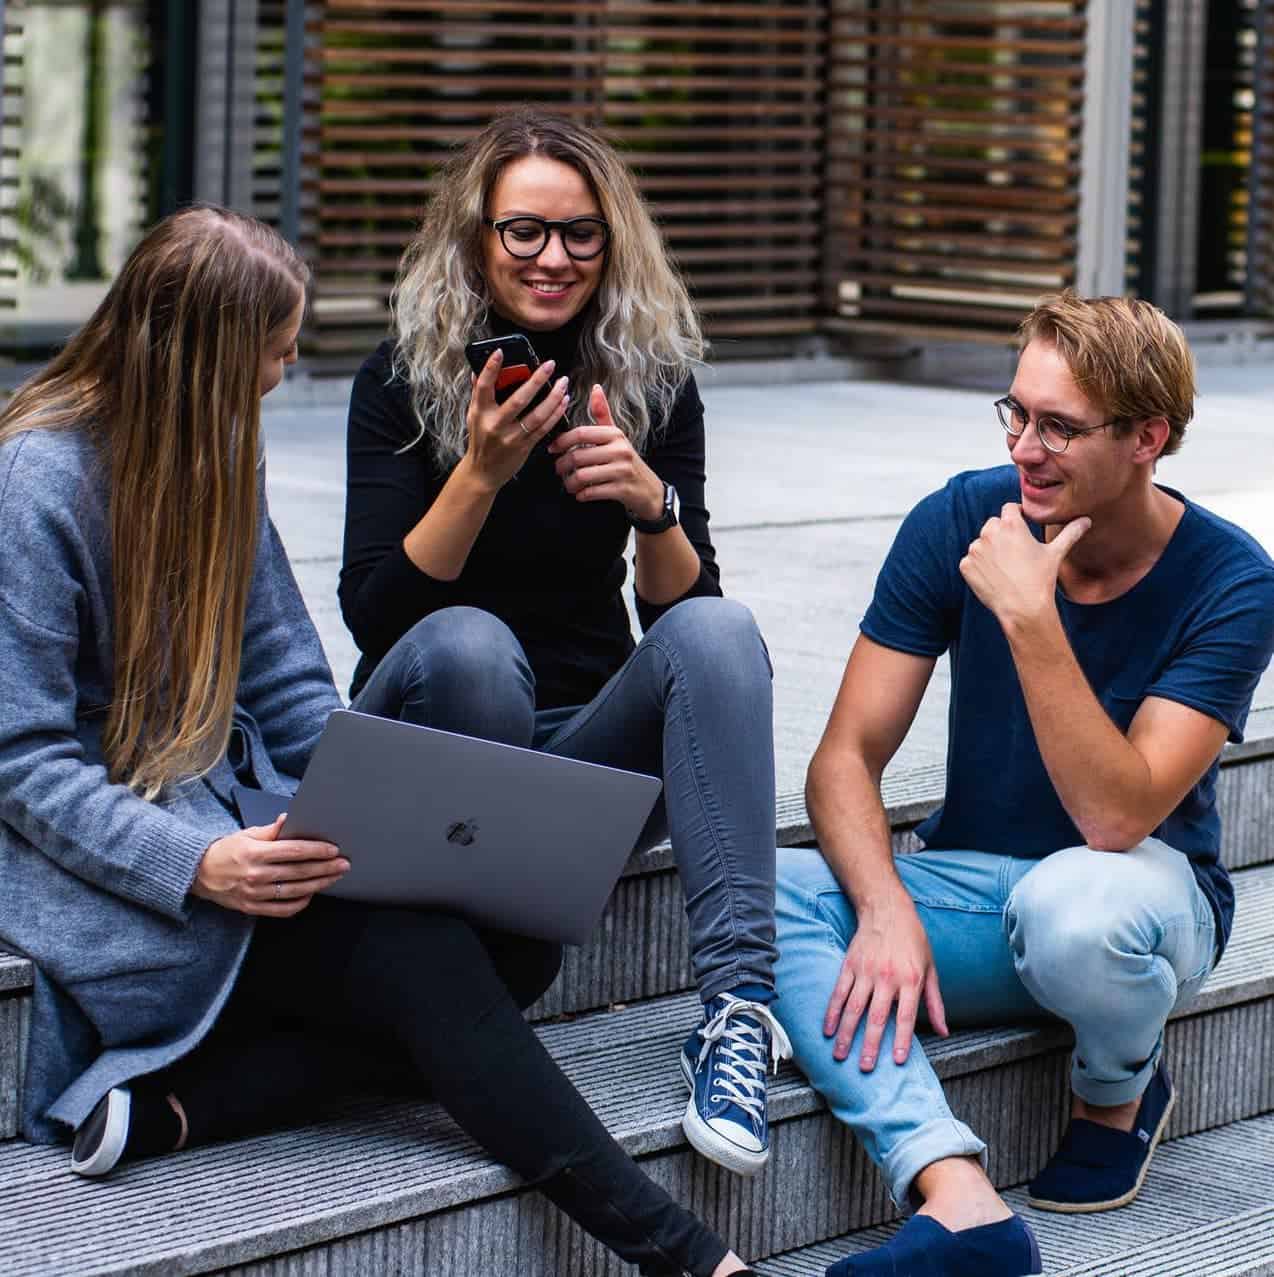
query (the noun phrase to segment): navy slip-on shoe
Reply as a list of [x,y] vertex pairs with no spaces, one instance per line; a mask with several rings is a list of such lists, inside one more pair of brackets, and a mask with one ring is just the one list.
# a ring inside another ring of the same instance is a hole
[[1041,1255],[1033,1233],[1020,1216],[985,1226],[952,1232],[930,1216],[918,1215],[912,1217],[886,1245],[841,1259],[826,1269],[826,1277],[1026,1277],[1043,1272]]
[[1143,1095],[1131,1134],[1082,1119],[1072,1119],[1056,1153],[1028,1187],[1028,1203],[1037,1209],[1067,1213],[1098,1212],[1118,1208],[1132,1201],[1141,1189],[1155,1149],[1162,1136],[1175,1103],[1175,1093],[1167,1069],[1161,1061]]

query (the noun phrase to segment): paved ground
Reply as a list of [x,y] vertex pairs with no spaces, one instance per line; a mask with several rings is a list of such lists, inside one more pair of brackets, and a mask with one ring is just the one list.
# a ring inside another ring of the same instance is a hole
[[[1002,432],[994,419],[990,392],[866,382],[714,386],[704,377],[709,429],[709,502],[726,591],[751,606],[768,641],[775,664],[779,792],[800,789],[809,755],[817,742],[875,576],[901,518],[914,502],[957,470],[999,463],[1005,456]],[[265,410],[271,507],[341,687],[347,686],[357,655],[335,606],[344,499],[344,404],[329,390],[311,407],[301,393]],[[1161,464],[1160,479],[1250,530],[1274,553],[1274,448],[1269,447],[1274,399],[1274,363],[1203,368],[1198,415],[1181,454]],[[946,675],[941,667],[894,768],[939,762],[945,750]],[[1274,707],[1274,674],[1266,674],[1255,705]]]

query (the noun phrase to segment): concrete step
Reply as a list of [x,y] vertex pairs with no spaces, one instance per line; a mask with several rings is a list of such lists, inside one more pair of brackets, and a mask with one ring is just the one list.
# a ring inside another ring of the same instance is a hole
[[[72,1277],[77,1274],[178,1274],[230,1270],[240,1277],[416,1272],[473,1275],[498,1272],[617,1276],[625,1270],[473,1146],[435,1105],[366,1103],[348,1107],[309,1127],[126,1166],[104,1183],[78,1181],[67,1171],[65,1150],[0,1144],[0,1271],[8,1277]],[[539,1027],[544,1041],[625,1147],[679,1198],[713,1221],[740,1251],[758,1259],[888,1220],[893,1214],[880,1182],[857,1146],[794,1070],[784,1069],[772,1090],[774,1156],[765,1174],[740,1180],[690,1154],[679,1132],[685,1097],[676,1062],[678,1046],[698,1014],[694,995],[684,994]],[[1167,1050],[1181,1092],[1170,1133],[1173,1138],[1274,1110],[1274,870],[1273,865],[1238,874],[1240,917],[1233,946],[1198,1000],[1168,1027]],[[955,1107],[992,1146],[991,1172],[1000,1184],[1022,1183],[1044,1162],[1061,1134],[1068,1034],[1054,1025],[968,1031],[925,1043]]]
[[[655,997],[690,988],[690,956],[683,895],[670,848],[666,844],[631,860],[604,914],[595,938],[581,948],[568,948],[559,980],[531,1010],[533,1020]],[[1218,783],[1218,802],[1223,823],[1223,860],[1232,871],[1274,862],[1274,714],[1261,714],[1242,746],[1227,746]],[[887,777],[882,788],[898,854],[920,848],[911,830],[941,803],[946,767],[937,765]],[[802,794],[792,794],[779,799],[777,840],[780,847],[814,842]]]
[[[534,1020],[653,998],[690,988],[689,943],[682,891],[670,848],[666,844],[631,858],[608,904],[594,940],[582,947],[568,947],[559,979],[529,1013]],[[1249,725],[1249,739],[1240,746],[1227,746],[1218,787],[1225,839],[1224,859],[1233,870],[1274,862],[1274,715],[1271,711]],[[31,969],[27,960],[0,953],[0,1141],[14,1135],[21,1060],[24,1051]],[[884,794],[898,852],[914,851],[918,845],[910,830],[940,803],[945,770],[939,765],[885,778]],[[802,796],[794,793],[779,800],[776,838],[780,846],[811,842],[813,836]]]
[[[1242,1121],[1169,1143],[1157,1152],[1143,1192],[1131,1206],[1109,1213],[1067,1217],[1033,1210],[1025,1205],[1025,1190],[1017,1189],[1005,1196],[1029,1220],[1040,1243],[1046,1274],[1069,1277],[1265,1277],[1274,1273],[1274,1205],[1270,1201],[1274,1174],[1274,1115]],[[876,1247],[895,1231],[896,1224],[865,1230],[763,1261],[758,1268],[767,1277],[823,1277],[827,1265],[843,1256]]]
[[[567,946],[560,978],[529,1014],[534,1021],[687,989],[690,984],[689,945],[683,894],[670,847],[666,843],[631,857],[608,903],[595,938],[583,947]],[[16,1133],[17,1103],[29,1016],[32,964],[25,958],[0,950],[0,1142]],[[933,793],[941,791],[942,769],[930,769],[895,781],[892,812],[903,830],[933,804]],[[811,832],[801,795],[791,795],[779,800],[776,838],[780,846],[809,841]]]
[[19,1088],[23,1074],[31,1003],[30,998],[31,970],[28,961],[0,952],[0,1140],[11,1138],[16,1133],[17,1125]]
[[[560,978],[531,1013],[536,1020],[650,997],[689,988],[688,940],[682,893],[671,848],[666,843],[630,858],[592,941],[583,947],[569,947]],[[1226,865],[1234,870],[1274,860],[1274,711],[1262,711],[1249,726],[1249,737],[1241,746],[1226,746],[1217,790],[1225,838],[1223,854]],[[941,803],[945,767],[936,765],[887,776],[882,789],[898,852],[916,851],[918,844],[910,831]],[[813,842],[813,833],[800,792],[779,797],[775,840],[780,847]],[[30,987],[30,966],[25,960],[0,952],[0,998]]]

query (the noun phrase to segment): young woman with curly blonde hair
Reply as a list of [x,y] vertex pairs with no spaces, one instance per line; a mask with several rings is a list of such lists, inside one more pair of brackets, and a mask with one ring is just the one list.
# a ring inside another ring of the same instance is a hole
[[[788,1045],[772,1014],[775,807],[770,666],[749,610],[723,598],[707,511],[704,414],[692,370],[704,347],[694,310],[629,170],[602,136],[572,120],[525,108],[496,119],[447,164],[401,267],[393,304],[395,334],[365,362],[353,385],[348,436],[348,496],[340,596],[344,617],[363,653],[353,688],[373,704],[411,672],[410,713],[423,724],[661,776],[664,795],[638,846],[669,837],[685,890],[692,966],[705,1011],[684,1045],[679,1065],[691,1094],[682,1125],[698,1151],[739,1173],[757,1172],[769,1156],[766,1072]],[[467,343],[518,333],[540,359],[535,375],[505,400],[496,392],[506,370],[497,352],[473,375],[465,359]],[[635,605],[645,637],[635,644],[623,596],[626,546],[635,530]]]

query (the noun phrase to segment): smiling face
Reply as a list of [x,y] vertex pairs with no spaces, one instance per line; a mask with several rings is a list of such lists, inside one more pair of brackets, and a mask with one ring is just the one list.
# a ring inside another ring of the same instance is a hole
[[1033,422],[1041,415],[1053,416],[1078,429],[1100,425],[1109,418],[1100,407],[1091,402],[1077,386],[1066,360],[1052,343],[1037,338],[1023,349],[1009,394],[1030,415],[1031,423],[1019,437],[1005,435],[1011,458],[1019,473],[1022,509],[1027,518],[1039,524],[1062,524],[1082,515],[1096,515],[1116,504],[1131,488],[1139,470],[1133,459],[1138,445],[1137,431],[1119,437],[1113,427],[1073,438],[1066,451],[1057,455],[1044,447]]
[[305,301],[302,297],[284,324],[267,337],[261,356],[258,378],[260,395],[264,397],[280,383],[283,377],[285,366],[296,363],[298,358],[297,343],[304,314]]
[[[599,287],[605,265],[606,253],[587,261],[575,261],[566,252],[559,233],[551,233],[542,251],[534,259],[515,258],[504,249],[496,229],[484,228],[482,267],[493,306],[507,319],[530,331],[553,331],[578,315]],[[491,191],[486,214],[492,221],[525,214],[549,220],[566,220],[578,217],[602,217],[602,212],[583,175],[568,165],[541,155],[528,155],[506,164]]]

